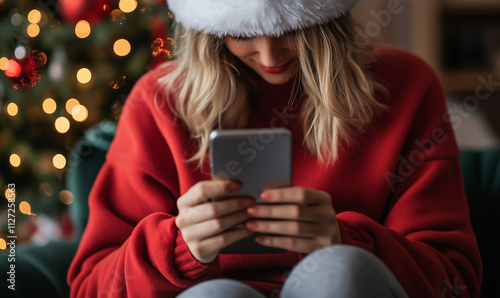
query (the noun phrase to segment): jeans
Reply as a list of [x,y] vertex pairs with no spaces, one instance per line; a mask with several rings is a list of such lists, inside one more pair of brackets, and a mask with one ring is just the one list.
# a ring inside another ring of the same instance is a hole
[[[279,297],[287,298],[300,297],[312,297],[316,298],[329,297],[347,297],[351,298],[364,297],[409,297],[390,271],[375,255],[363,249],[348,245],[333,245],[311,253],[294,267],[284,284]],[[231,297],[244,298],[266,298],[263,294],[251,287],[241,282],[228,279],[216,279],[203,282],[192,287],[181,293],[177,298],[227,298]]]

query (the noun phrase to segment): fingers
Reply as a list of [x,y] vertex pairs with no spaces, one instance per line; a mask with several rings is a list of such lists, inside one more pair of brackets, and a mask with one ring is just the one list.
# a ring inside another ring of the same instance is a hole
[[280,221],[252,220],[247,222],[246,223],[246,227],[250,230],[255,232],[259,232],[267,234],[288,235],[293,236],[314,238],[312,237],[320,237],[329,234],[332,228],[328,225],[314,223],[294,221]]
[[217,252],[223,248],[233,243],[251,235],[252,232],[244,228],[237,229],[224,232],[216,236],[208,238],[199,242],[199,248],[216,249]]
[[264,201],[272,203],[292,203],[306,205],[310,205],[323,204],[329,202],[331,203],[331,199],[329,194],[323,191],[319,191],[314,189],[301,187],[287,187],[289,188],[270,189],[266,190],[261,193],[261,197]]
[[220,218],[216,218],[205,221],[195,224],[187,226],[181,230],[185,241],[187,242],[198,241],[210,238],[215,236],[238,224],[243,222],[249,219],[251,217],[245,211],[241,211]]
[[252,232],[244,228],[240,228],[238,229],[232,230],[221,233],[216,236],[205,239],[206,240],[191,242],[187,242],[191,252],[200,262],[204,263],[208,263],[214,260],[217,256],[220,250],[225,247],[233,243],[250,235]]
[[280,205],[272,205],[260,204],[247,209],[247,212],[254,217],[262,218],[283,219],[289,219],[316,222],[332,222],[335,218],[335,213],[332,208],[326,208],[322,205],[306,206],[294,204]]
[[212,219],[222,217],[229,214],[239,211],[243,211],[247,208],[255,205],[255,201],[253,199],[245,198],[236,198],[225,200],[206,203],[189,208],[186,209],[177,217],[176,222],[177,226],[180,228],[190,225],[203,222]]
[[277,236],[271,236],[268,235],[264,236],[258,236],[255,240],[262,245],[272,247],[281,248],[290,251],[307,254],[324,247],[331,245],[324,243],[318,239],[308,238],[293,237]]
[[222,180],[218,180],[202,181],[197,183],[192,187],[182,196],[178,199],[177,203],[179,210],[185,207],[191,207],[211,201],[208,199],[213,199],[227,195],[236,191],[240,189],[241,185],[233,181],[229,180]]

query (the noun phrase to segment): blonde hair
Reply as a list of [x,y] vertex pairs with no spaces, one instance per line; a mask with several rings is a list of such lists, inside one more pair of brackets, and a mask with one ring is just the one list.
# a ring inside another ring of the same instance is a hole
[[[363,68],[370,62],[370,47],[361,51],[355,47],[352,18],[348,14],[343,17],[325,24],[313,26],[296,32],[291,38],[295,38],[298,48],[297,53],[300,63],[300,72],[296,75],[302,89],[302,106],[301,117],[305,134],[304,141],[307,147],[322,163],[333,164],[337,159],[341,140],[345,140],[347,144],[353,144],[356,137],[364,132],[376,113],[386,110],[386,106],[374,99],[375,89],[386,92],[384,87],[370,79],[368,71]],[[219,129],[243,127],[248,116],[247,101],[247,93],[252,86],[247,83],[251,80],[244,72],[240,73],[235,65],[243,64],[226,49],[222,38],[196,31],[179,29],[177,35],[182,34],[176,54],[176,68],[158,81],[176,96],[177,100],[171,108],[174,112],[186,125],[199,144],[199,149],[187,162],[197,161],[200,167],[208,151],[210,134],[213,129]]]

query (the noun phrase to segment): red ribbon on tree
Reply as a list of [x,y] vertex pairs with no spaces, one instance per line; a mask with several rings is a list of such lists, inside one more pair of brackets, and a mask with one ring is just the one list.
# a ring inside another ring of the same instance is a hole
[[81,20],[85,20],[91,23],[99,21],[107,17],[111,11],[115,8],[115,1],[113,0],[59,0],[58,5],[59,12],[62,20],[68,23],[76,23]]

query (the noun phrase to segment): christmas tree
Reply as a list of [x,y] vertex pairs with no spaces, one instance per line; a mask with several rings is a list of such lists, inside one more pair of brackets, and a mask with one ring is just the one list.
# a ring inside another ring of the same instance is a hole
[[8,232],[9,197],[15,197],[15,214],[18,242],[29,240],[36,231],[40,231],[40,219],[53,223],[49,231],[40,237],[41,241],[64,236],[70,233],[63,225],[67,206],[72,203],[72,195],[65,187],[65,173],[68,167],[68,156],[76,141],[80,139],[88,128],[104,119],[118,121],[120,112],[128,93],[140,76],[169,57],[170,40],[167,33],[173,16],[168,11],[164,0],[116,0],[0,0],[0,192],[6,198],[0,206],[0,250]]

